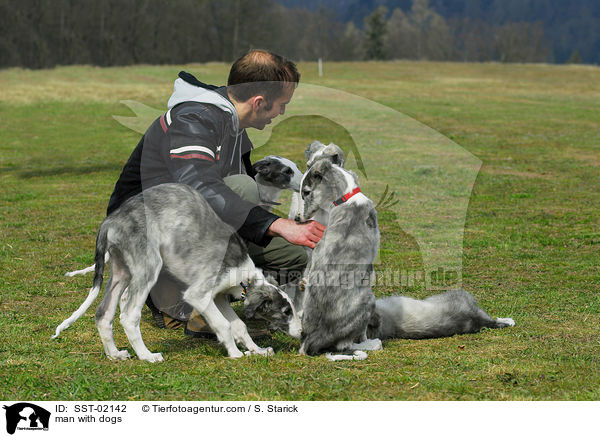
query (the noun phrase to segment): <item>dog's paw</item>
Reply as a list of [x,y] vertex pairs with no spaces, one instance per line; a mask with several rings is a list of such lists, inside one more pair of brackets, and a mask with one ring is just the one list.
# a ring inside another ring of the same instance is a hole
[[260,348],[256,350],[251,351],[249,350],[245,352],[245,355],[248,356],[253,355],[272,356],[274,355],[274,351],[272,347],[268,347],[266,348]]
[[356,349],[361,350],[367,350],[371,351],[382,350],[383,348],[381,340],[377,338],[373,339],[368,339],[364,342],[360,343]]
[[117,352],[113,354],[108,354],[107,352],[107,357],[111,360],[126,360],[130,358],[131,358],[131,356],[127,350],[117,350]]
[[241,351],[235,351],[237,352],[233,352],[229,353],[228,358],[233,359],[238,359],[245,356]]
[[161,353],[152,353],[147,356],[140,356],[139,359],[142,360],[147,361],[151,363],[164,361],[164,359]]
[[126,360],[130,358],[131,358],[131,356],[127,350],[121,350],[117,352],[113,358],[117,360]]
[[515,321],[511,318],[497,318],[496,321],[502,323],[504,323],[509,326],[515,326]]
[[325,354],[326,358],[330,361],[355,360],[365,360],[368,356],[366,352],[362,351],[354,351],[352,355],[327,353]]

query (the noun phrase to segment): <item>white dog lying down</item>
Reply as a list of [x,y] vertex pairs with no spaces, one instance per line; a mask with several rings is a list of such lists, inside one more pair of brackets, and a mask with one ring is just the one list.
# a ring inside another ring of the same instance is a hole
[[160,353],[151,353],[144,344],[139,327],[142,307],[162,268],[166,268],[170,274],[188,286],[182,298],[199,312],[225,347],[230,358],[237,358],[245,355],[236,347],[236,342],[245,347],[247,352],[266,355],[274,353],[271,348],[259,348],[248,335],[246,327],[229,305],[228,294],[239,299],[245,292],[244,309],[246,315],[268,319],[274,327],[284,330],[294,337],[299,337],[301,328],[300,320],[288,296],[276,286],[265,279],[261,271],[256,268],[248,255],[245,243],[231,227],[222,222],[206,201],[196,190],[182,184],[164,184],[153,187],[130,199],[104,220],[98,232],[95,256],[95,274],[93,286],[81,307],[58,326],[54,338],[78,319],[90,306],[101,290],[105,253],[109,253],[112,265],[111,277],[107,283],[104,297],[96,313],[96,324],[107,356],[112,359],[124,359],[129,357],[128,352],[118,350],[113,339],[112,324],[121,295],[121,324],[138,358],[152,362],[164,359]]

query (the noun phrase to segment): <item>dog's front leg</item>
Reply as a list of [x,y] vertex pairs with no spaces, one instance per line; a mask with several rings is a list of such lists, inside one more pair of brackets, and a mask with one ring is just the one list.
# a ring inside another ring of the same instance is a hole
[[248,350],[247,355],[252,354],[258,354],[266,356],[273,355],[273,350],[271,347],[265,348],[261,348],[253,341],[248,332],[245,324],[237,315],[230,305],[225,295],[220,295],[215,298],[215,303],[217,307],[230,324],[232,334],[236,342],[243,344]]

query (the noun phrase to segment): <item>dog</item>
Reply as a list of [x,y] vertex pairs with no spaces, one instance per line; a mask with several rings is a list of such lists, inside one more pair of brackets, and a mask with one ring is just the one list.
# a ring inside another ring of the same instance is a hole
[[[269,210],[273,205],[278,205],[277,201],[281,191],[285,189],[291,189],[294,193],[299,192],[301,179],[303,175],[295,163],[285,158],[277,156],[268,156],[252,164],[253,168],[256,173],[255,179],[257,183],[262,206]],[[71,277],[94,272],[95,266],[94,264],[83,269],[67,272],[64,276]],[[109,257],[107,253],[105,256],[105,263],[109,262]]]
[[[478,306],[474,297],[465,290],[458,289],[419,300],[399,295],[376,299],[375,309],[369,322],[367,332],[367,338],[377,338],[381,340],[394,338],[413,339],[419,339],[447,337],[458,334],[475,333],[484,328],[496,329],[514,326],[516,322],[511,318],[503,318],[493,319],[482,309]],[[335,145],[326,146],[319,142],[313,142],[307,149],[305,154],[308,166],[323,160],[344,164],[343,151],[335,149]],[[297,312],[303,316],[304,297],[293,296]],[[342,247],[345,243],[339,242],[339,253],[331,254],[331,259],[337,259],[340,253],[348,249]],[[322,217],[327,218],[327,208],[318,210]],[[358,186],[358,178],[352,171],[348,173]],[[315,264],[311,263],[304,275],[308,279],[310,270]]]
[[461,289],[455,289],[420,300],[398,295],[377,299],[374,314],[368,326],[367,334],[370,338],[389,339],[395,338],[412,339],[421,339],[447,337],[459,334],[476,333],[485,328],[497,329],[516,325],[512,318],[503,318],[493,319],[482,309],[478,306],[474,297],[466,291]]
[[302,309],[301,354],[314,355],[325,353],[329,360],[352,359],[365,359],[368,355],[363,351],[381,349],[381,341],[377,339],[367,340],[367,327],[375,311],[375,298],[371,288],[373,280],[373,264],[379,247],[379,231],[376,212],[373,202],[360,191],[354,175],[326,159],[315,161],[305,174],[300,187],[304,205],[302,220],[310,219],[319,208],[329,213],[329,224],[321,240],[314,249],[306,280]]
[[260,199],[264,207],[268,209],[275,205],[279,205],[277,201],[282,190],[288,189],[297,194],[300,190],[300,185],[303,175],[295,163],[285,158],[277,156],[267,156],[262,159],[257,161],[253,164],[253,168],[256,173],[255,179],[258,186]]
[[141,309],[162,268],[167,269],[171,275],[187,286],[182,298],[199,312],[226,349],[229,357],[238,358],[245,355],[237,347],[236,342],[244,346],[249,354],[272,355],[273,349],[258,347],[250,337],[246,327],[229,305],[228,296],[238,299],[244,297],[244,311],[247,317],[267,318],[273,327],[284,330],[294,337],[299,337],[301,328],[300,320],[289,297],[274,284],[268,281],[248,256],[246,244],[231,227],[223,222],[199,193],[190,187],[182,184],[163,184],[148,189],[127,201],[104,220],[98,231],[95,255],[95,273],[93,285],[86,300],[73,314],[56,328],[55,338],[85,313],[99,293],[102,286],[105,254],[109,253],[112,265],[111,276],[106,285],[103,299],[96,313],[96,323],[106,356],[111,359],[126,359],[131,357],[126,350],[118,350],[114,342],[112,325],[119,299],[122,294],[120,320],[128,339],[139,359],[154,362],[163,360],[162,354],[150,352],[143,342],[140,331]]

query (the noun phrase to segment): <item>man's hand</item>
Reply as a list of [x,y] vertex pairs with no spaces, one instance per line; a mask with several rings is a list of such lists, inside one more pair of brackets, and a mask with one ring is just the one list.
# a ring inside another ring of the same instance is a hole
[[298,223],[289,219],[279,218],[272,223],[267,233],[270,236],[279,236],[285,239],[289,242],[293,244],[314,248],[323,236],[326,227],[318,222],[312,220],[305,223]]

